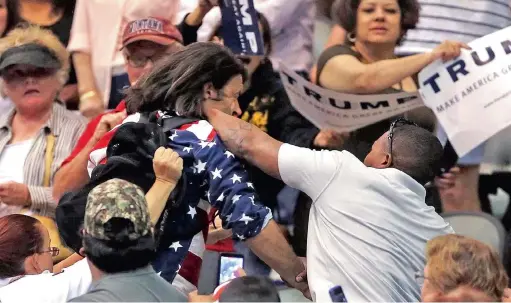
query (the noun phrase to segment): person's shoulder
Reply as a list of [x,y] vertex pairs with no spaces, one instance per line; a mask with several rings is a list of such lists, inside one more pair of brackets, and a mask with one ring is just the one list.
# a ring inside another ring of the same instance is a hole
[[349,45],[342,44],[338,44],[329,47],[322,52],[319,60],[328,60],[334,57],[342,55],[349,55],[355,57],[359,59],[360,54],[352,49]]
[[210,142],[214,141],[215,137],[216,137],[217,133],[211,124],[206,120],[200,120],[189,123],[180,126],[179,131],[184,131],[192,133],[197,140]]
[[74,298],[68,301],[69,302],[113,302],[112,298],[111,297],[108,292],[104,291],[99,291],[95,292],[91,292]]
[[58,116],[59,119],[61,119],[62,127],[65,129],[69,127],[69,125],[76,125],[77,127],[81,127],[87,125],[87,119],[78,112],[71,111],[66,109],[65,106],[57,103],[55,103],[53,109],[53,113]]

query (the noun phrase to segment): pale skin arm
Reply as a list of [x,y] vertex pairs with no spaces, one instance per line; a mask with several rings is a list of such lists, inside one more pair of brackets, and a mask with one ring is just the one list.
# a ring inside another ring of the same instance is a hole
[[93,148],[96,143],[89,141],[85,148],[69,163],[58,170],[54,177],[53,196],[58,201],[65,193],[79,188],[84,185],[89,181],[89,177],[87,169],[87,165],[88,157]]
[[367,64],[361,62],[355,57],[348,55],[339,55],[329,60],[326,64],[318,80],[320,84],[326,88],[340,92],[358,94],[367,94],[376,93],[390,87],[408,77],[412,76],[437,59],[442,59],[446,61],[453,59],[459,56],[462,48],[471,49],[467,44],[457,42],[446,41],[429,53],[420,54],[403,58],[383,60]]
[[218,0],[200,0],[197,7],[189,14],[188,15],[185,20],[185,23],[190,26],[199,26],[202,22],[207,13],[213,8],[213,7],[218,5]]
[[[78,81],[78,91],[81,98],[79,107],[82,114],[88,118],[94,117],[104,111],[104,105],[102,97],[95,84],[95,80],[92,68],[91,57],[90,53],[82,52],[74,52],[72,57],[75,68]],[[94,94],[84,95],[90,92],[94,92]]]
[[146,198],[148,205],[151,222],[154,226],[158,221],[164,209],[168,199],[171,193],[175,188],[182,174],[183,166],[183,161],[176,152],[169,148],[160,147],[156,150],[153,161],[153,167],[156,177],[156,181],[146,195]]
[[220,218],[221,217],[216,217],[215,220],[215,224],[211,223],[209,227],[207,240],[206,243],[208,245],[214,244],[218,242],[219,241],[232,237],[233,234],[231,229],[226,230],[222,228],[222,222]]
[[53,195],[56,200],[60,199],[64,193],[81,188],[84,185],[89,181],[89,177],[87,169],[87,164],[90,152],[92,151],[96,143],[109,131],[114,127],[121,123],[124,118],[126,118],[126,113],[124,110],[123,112],[106,114],[101,119],[96,127],[93,135],[87,143],[87,144],[72,161],[60,168],[55,175],[53,187]]
[[[156,150],[153,161],[153,167],[156,178],[155,182],[145,196],[148,206],[151,222],[154,226],[157,223],[164,209],[170,195],[181,177],[183,165],[183,162],[179,155],[171,149],[161,147]],[[76,253],[54,266],[54,272],[59,272],[63,269],[72,265],[83,258],[83,257]]]

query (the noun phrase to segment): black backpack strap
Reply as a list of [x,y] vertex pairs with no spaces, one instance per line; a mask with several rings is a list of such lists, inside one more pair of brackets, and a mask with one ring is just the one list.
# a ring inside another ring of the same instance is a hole
[[191,123],[200,120],[195,118],[190,118],[177,116],[173,116],[173,117],[163,119],[159,117],[157,124],[161,126],[164,132],[168,132],[172,130],[177,129],[183,125]]

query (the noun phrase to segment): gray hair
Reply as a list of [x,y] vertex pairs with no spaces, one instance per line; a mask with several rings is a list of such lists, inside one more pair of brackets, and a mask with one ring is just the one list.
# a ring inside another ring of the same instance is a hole
[[203,87],[210,82],[215,89],[220,90],[235,76],[240,75],[246,80],[246,72],[242,63],[226,48],[218,44],[206,42],[207,43],[194,43],[175,53],[167,56],[158,62],[150,73],[144,76],[132,87],[127,90],[126,95],[127,112],[131,114],[137,112],[150,112],[158,110],[174,111],[183,116],[196,117],[202,117]]

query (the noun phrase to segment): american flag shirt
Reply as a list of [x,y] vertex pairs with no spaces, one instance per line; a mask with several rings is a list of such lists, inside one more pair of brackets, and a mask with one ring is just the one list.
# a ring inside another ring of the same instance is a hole
[[[228,151],[210,123],[205,120],[200,120],[183,126],[169,133],[169,145],[183,160],[183,174],[186,174],[187,186],[183,203],[187,203],[185,210],[176,215],[172,213],[173,220],[168,220],[166,224],[173,224],[176,233],[186,233],[187,228],[196,227],[199,223],[204,230],[191,238],[175,242],[167,248],[159,251],[157,258],[153,263],[155,270],[165,279],[186,293],[193,290],[197,285],[208,226],[208,212],[211,206],[219,210],[219,215],[224,229],[232,229],[234,239],[242,241],[255,236],[261,231],[272,218],[271,210],[263,205],[259,201],[253,185],[248,178],[248,174],[241,163],[232,153]],[[97,165],[106,163],[106,152],[108,144],[119,127],[128,122],[137,122],[141,119],[138,113],[129,116],[119,125],[106,134],[98,143],[90,154],[88,165],[89,175]],[[160,113],[162,120],[170,116]]]

